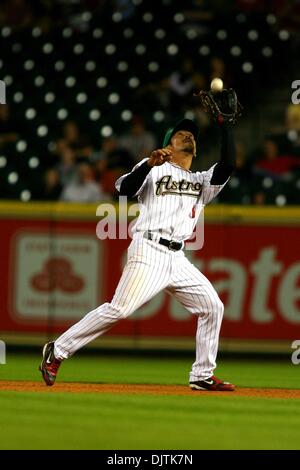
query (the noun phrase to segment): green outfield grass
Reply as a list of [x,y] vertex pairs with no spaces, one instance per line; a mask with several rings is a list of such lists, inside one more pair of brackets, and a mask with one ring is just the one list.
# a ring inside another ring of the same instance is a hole
[[[300,449],[300,400],[287,400],[239,397],[232,395],[213,394],[209,396],[194,393],[189,396],[165,396],[97,393],[56,393],[9,392],[1,391],[0,381],[0,449],[203,449]],[[77,356],[63,364],[59,377],[60,381],[106,383],[187,384],[191,361],[186,358],[181,359],[117,357],[105,357],[99,353],[99,357]],[[224,360],[219,363],[218,375],[235,383],[239,386],[255,387],[300,388],[299,367],[293,365],[287,360],[278,362],[252,360],[242,361]],[[0,366],[0,380],[41,380],[37,370],[39,355],[8,355],[7,359],[7,365]]]

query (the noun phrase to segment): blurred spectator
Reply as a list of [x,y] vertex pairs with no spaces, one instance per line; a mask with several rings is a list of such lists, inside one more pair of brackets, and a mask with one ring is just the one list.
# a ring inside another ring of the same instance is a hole
[[195,70],[193,62],[191,59],[187,58],[182,63],[180,69],[172,72],[170,76],[156,83],[153,83],[149,86],[143,89],[152,95],[148,97],[152,105],[156,102],[168,112],[178,114],[183,112],[196,106],[196,101],[193,93],[202,89],[206,89],[208,85],[207,80],[205,75]]
[[287,148],[291,153],[295,155],[300,156],[300,106],[298,105],[291,104],[287,107],[286,114],[286,129],[287,127],[286,137],[288,141]]
[[293,130],[300,131],[300,106],[295,104],[291,104],[287,106],[286,111],[286,125],[288,130]]
[[100,152],[97,154],[98,158],[95,162],[95,167],[97,180],[99,180],[102,186],[103,191],[113,196],[117,196],[117,192],[115,186],[115,181],[123,174],[130,171],[135,163],[130,154],[126,149],[120,147],[118,140],[115,136],[112,136],[107,138],[103,139],[102,146]]
[[85,157],[89,157],[93,150],[92,146],[86,136],[80,133],[79,127],[75,121],[70,120],[65,123],[63,127],[63,134],[62,139],[59,140],[72,149],[76,158]]
[[272,129],[272,133],[276,136],[276,140],[280,143],[281,148],[284,149],[284,153],[287,153],[291,155],[300,156],[300,105],[290,104],[285,108],[285,121],[283,125],[277,126]]
[[7,105],[0,105],[0,147],[12,142],[15,142],[18,138],[18,134],[16,129],[16,125],[12,120],[10,116],[10,110],[9,105],[5,104]]
[[73,182],[77,173],[76,162],[81,159],[85,160],[92,155],[93,149],[87,138],[81,134],[78,126],[75,121],[70,120],[64,124],[62,132],[62,138],[56,140],[55,153],[59,160],[57,167],[58,173],[59,171],[60,180],[64,186]]
[[86,163],[81,163],[77,169],[77,176],[76,181],[69,184],[64,188],[60,199],[63,201],[76,202],[96,202],[102,199],[107,199],[107,195],[102,192],[100,185],[95,182],[93,177],[93,173],[90,165]]
[[44,176],[44,185],[39,195],[38,194],[38,199],[42,200],[55,201],[59,199],[62,191],[62,184],[61,184],[58,171],[54,168],[48,169]]
[[57,152],[60,158],[60,162],[58,163],[57,168],[63,186],[70,183],[74,180],[76,174],[75,153],[71,148],[64,143],[64,141],[60,141],[57,145]]
[[94,153],[94,160],[96,164],[100,163],[100,166],[97,165],[98,169],[104,168],[121,168],[125,170],[130,170],[135,163],[130,153],[127,149],[121,147],[118,140],[116,136],[112,136],[103,139],[101,148],[99,153]]
[[279,148],[278,144],[274,140],[267,138],[264,142],[263,146],[263,150],[262,154],[260,158],[256,163],[254,169],[257,174],[270,176],[274,179],[281,179],[292,171],[296,166],[300,166],[300,160],[293,156],[289,155],[280,155]]
[[261,206],[265,205],[266,201],[266,196],[264,192],[262,191],[258,191],[253,195],[253,199],[252,201],[254,205],[261,205]]
[[135,109],[142,113],[145,108],[155,109],[159,108],[163,108],[164,110],[168,110],[170,103],[170,89],[169,78],[165,76],[165,78],[147,83],[139,88],[136,93]]
[[120,139],[120,146],[127,150],[132,156],[135,162],[139,161],[144,158],[148,156],[155,149],[156,145],[156,140],[153,134],[145,129],[145,125],[143,120],[140,116],[133,117],[131,128],[128,134],[123,135]]
[[169,80],[169,85],[171,93],[171,105],[173,109],[178,109],[178,106],[182,107],[186,105],[186,97],[192,95],[192,89],[194,88],[193,75],[194,73],[193,62],[188,58],[183,61],[179,70],[175,71],[170,75]]

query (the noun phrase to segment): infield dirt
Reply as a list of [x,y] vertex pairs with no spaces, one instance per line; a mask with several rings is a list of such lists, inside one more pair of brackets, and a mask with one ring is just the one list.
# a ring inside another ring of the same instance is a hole
[[190,390],[188,386],[167,385],[127,384],[106,384],[84,383],[73,383],[69,382],[57,383],[52,387],[48,387],[41,383],[32,381],[0,381],[0,391],[38,392],[65,393],[63,392],[80,393],[102,393],[125,394],[140,394],[163,395],[168,395],[209,396],[213,395],[246,397],[261,398],[294,399],[300,399],[300,390],[292,389],[260,388],[238,388],[233,392],[207,392],[203,391],[197,392]]

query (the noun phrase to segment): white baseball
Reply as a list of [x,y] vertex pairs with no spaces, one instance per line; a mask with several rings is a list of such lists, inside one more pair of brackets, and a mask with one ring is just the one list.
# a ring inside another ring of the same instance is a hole
[[211,82],[210,87],[211,89],[214,93],[222,91],[223,87],[223,83],[222,79],[218,78],[214,78]]

